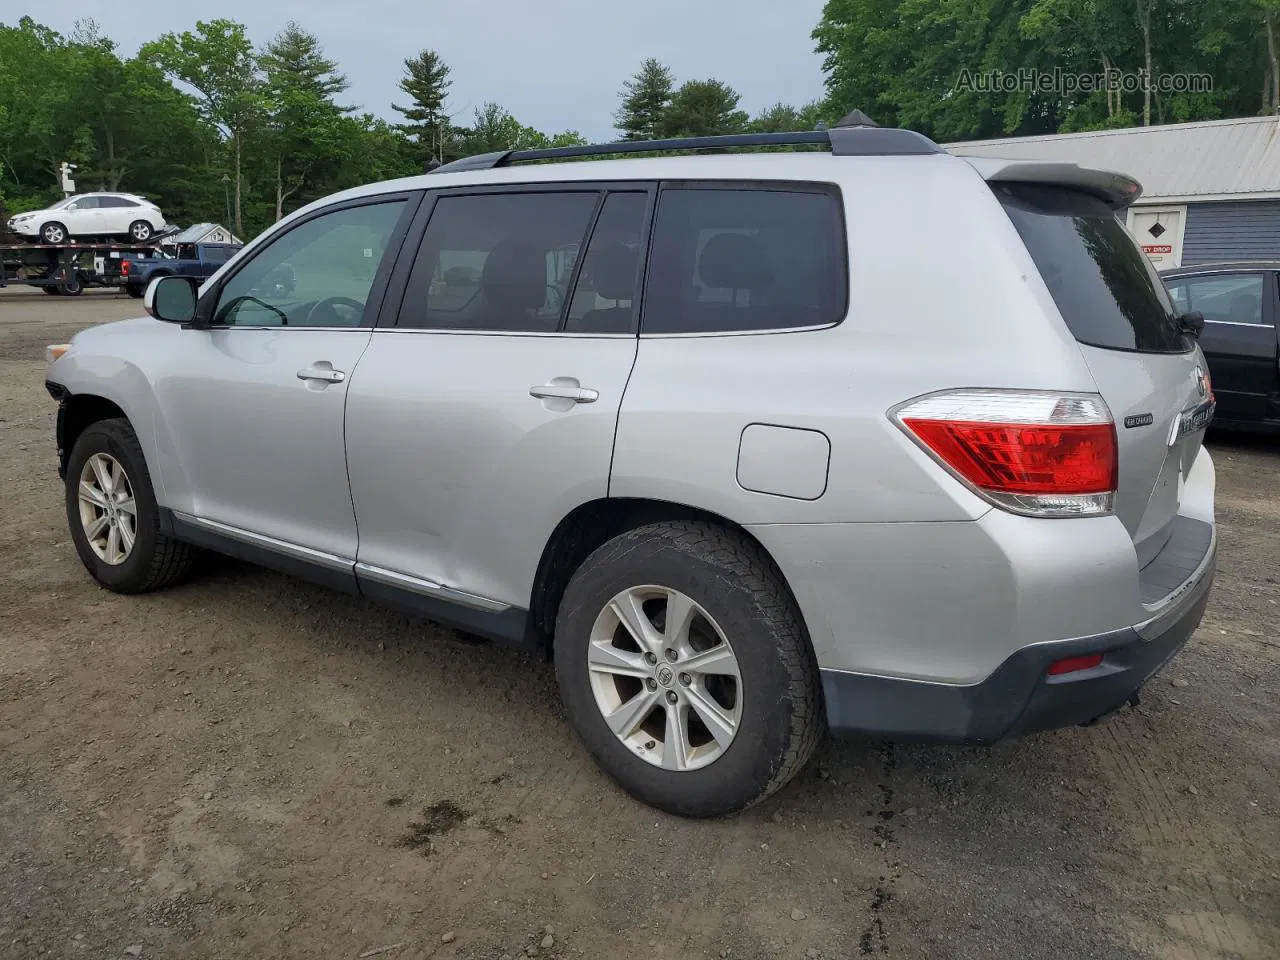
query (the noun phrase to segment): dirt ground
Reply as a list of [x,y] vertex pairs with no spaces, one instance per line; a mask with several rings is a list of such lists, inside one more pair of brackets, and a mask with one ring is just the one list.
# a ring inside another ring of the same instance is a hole
[[1222,560],[1205,624],[1179,658],[1144,691],[1142,705],[1093,728],[1067,730],[986,749],[829,742],[809,770],[768,803],[732,820],[686,823],[635,804],[600,774],[561,718],[551,667],[248,565],[225,560],[185,587],[134,599],[97,589],[76,559],[67,531],[53,448],[54,406],[43,388],[43,347],[93,323],[137,314],[138,302],[94,291],[74,300],[9,290],[0,294],[0,957],[341,958],[806,958],[1277,958],[1280,944],[1280,441],[1211,438],[1218,469]]

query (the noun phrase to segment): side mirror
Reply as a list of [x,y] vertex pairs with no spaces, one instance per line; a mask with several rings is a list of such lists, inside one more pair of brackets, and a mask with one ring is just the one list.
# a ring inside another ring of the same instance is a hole
[[1193,311],[1180,314],[1177,319],[1181,332],[1194,339],[1199,339],[1205,325],[1205,319],[1201,311]]
[[149,315],[161,321],[184,324],[189,323],[194,319],[197,300],[198,285],[194,278],[179,276],[166,276],[152,280],[147,288],[144,299],[144,308]]

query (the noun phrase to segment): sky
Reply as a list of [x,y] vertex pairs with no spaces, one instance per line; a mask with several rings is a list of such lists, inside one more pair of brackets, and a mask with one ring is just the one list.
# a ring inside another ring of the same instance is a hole
[[[342,102],[394,120],[390,102],[406,102],[397,87],[405,58],[424,48],[435,49],[451,67],[453,84],[446,104],[458,125],[469,124],[473,109],[489,99],[500,103],[522,123],[550,133],[574,128],[592,141],[616,138],[612,119],[623,83],[649,55],[670,66],[677,80],[715,78],[732,85],[742,96],[740,107],[753,114],[778,100],[798,105],[823,95],[821,61],[809,36],[820,16],[824,0],[432,0],[223,0],[213,4],[119,2],[104,5],[98,0],[61,0],[29,8],[33,19],[68,34],[78,18],[95,18],[125,56],[163,32],[191,29],[197,18],[225,17],[245,23],[254,42],[261,47],[292,18],[315,34],[352,83]],[[4,22],[16,22],[23,9],[19,0],[18,14],[0,14]]]

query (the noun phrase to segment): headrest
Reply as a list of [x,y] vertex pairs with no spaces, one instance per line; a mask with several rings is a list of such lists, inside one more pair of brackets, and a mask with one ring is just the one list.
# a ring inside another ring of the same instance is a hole
[[710,239],[703,248],[698,266],[698,272],[703,285],[715,288],[760,289],[773,284],[772,269],[761,245],[754,237],[736,233],[721,233]]
[[635,294],[636,276],[639,255],[638,251],[618,242],[614,242],[605,247],[597,254],[591,257],[591,278],[595,291],[600,297],[610,300],[632,300]]
[[546,252],[543,246],[521,238],[510,238],[497,243],[486,259],[481,278],[481,288],[486,298],[495,304],[508,309],[537,309],[545,304],[547,279]]

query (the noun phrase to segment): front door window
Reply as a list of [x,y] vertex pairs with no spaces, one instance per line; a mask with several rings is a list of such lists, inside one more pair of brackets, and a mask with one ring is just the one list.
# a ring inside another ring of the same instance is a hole
[[363,321],[367,299],[388,243],[405,205],[403,199],[334,210],[300,224],[263,248],[222,286],[213,316],[214,326],[257,327],[359,327]]

